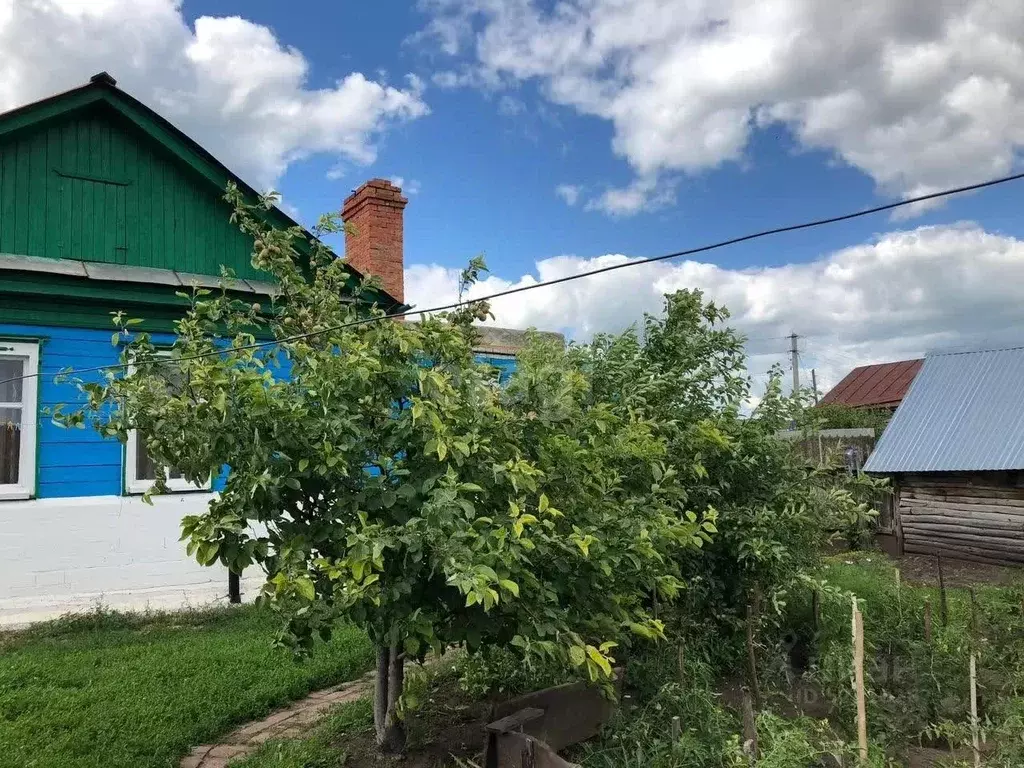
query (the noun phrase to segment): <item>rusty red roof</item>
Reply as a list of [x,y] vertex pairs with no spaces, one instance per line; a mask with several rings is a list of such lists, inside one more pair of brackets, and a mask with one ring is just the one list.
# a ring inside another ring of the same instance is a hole
[[861,366],[854,369],[821,399],[821,404],[839,404],[855,407],[897,407],[923,364],[923,359],[914,359],[894,362]]

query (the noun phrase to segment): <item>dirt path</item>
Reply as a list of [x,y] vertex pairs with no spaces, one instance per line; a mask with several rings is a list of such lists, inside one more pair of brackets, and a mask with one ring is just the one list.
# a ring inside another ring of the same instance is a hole
[[[966,587],[978,585],[1013,586],[1024,586],[1024,569],[1005,566],[997,566],[943,557],[943,570],[946,583],[948,587]],[[927,586],[937,586],[938,580],[937,562],[935,557],[931,555],[906,554],[892,558],[894,563],[899,568],[904,579],[909,582]]]
[[337,705],[358,700],[368,693],[372,686],[372,676],[368,675],[360,679],[311,693],[307,697],[271,714],[263,719],[251,722],[228,734],[220,743],[198,746],[180,762],[180,768],[225,768],[230,761],[248,754],[270,739],[301,737],[328,710]]

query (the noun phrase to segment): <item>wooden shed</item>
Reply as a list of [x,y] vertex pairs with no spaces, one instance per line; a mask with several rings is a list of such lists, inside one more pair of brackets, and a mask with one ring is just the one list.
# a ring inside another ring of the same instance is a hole
[[909,553],[937,554],[996,564],[1024,565],[1024,347],[931,355],[926,360],[866,464],[865,471],[890,477],[894,487],[896,528],[902,550]]

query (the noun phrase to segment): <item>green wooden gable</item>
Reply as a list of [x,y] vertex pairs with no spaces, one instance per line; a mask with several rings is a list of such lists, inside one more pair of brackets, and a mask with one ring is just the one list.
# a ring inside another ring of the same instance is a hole
[[251,241],[229,222],[230,209],[218,189],[194,172],[103,101],[0,139],[0,253],[157,268],[216,276],[224,264],[241,277],[261,277],[250,263]]
[[[223,265],[248,282],[268,279],[250,264],[252,241],[229,222],[230,209],[222,196],[230,180],[255,199],[256,193],[199,145],[155,112],[121,90],[110,76],[101,72],[86,85],[0,115],[0,262],[7,260],[0,277],[0,309],[12,319],[32,320],[33,296],[62,296],[66,303],[87,306],[102,304],[104,316],[110,305],[144,304],[165,313],[180,302],[170,284],[129,268],[160,270],[173,275],[219,277]],[[67,265],[79,263],[90,276],[103,272],[102,283],[77,276]],[[278,226],[292,226],[296,223],[277,208],[269,215]],[[31,270],[20,271],[9,265],[22,257],[33,257]],[[389,296],[377,294],[382,305],[389,309],[399,306]]]

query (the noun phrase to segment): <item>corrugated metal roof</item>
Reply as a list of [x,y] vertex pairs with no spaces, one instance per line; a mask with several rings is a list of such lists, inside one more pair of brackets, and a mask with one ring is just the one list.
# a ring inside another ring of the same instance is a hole
[[967,471],[1024,469],[1024,347],[934,355],[928,357],[864,467],[865,471],[886,473],[899,472]]
[[919,359],[909,360],[856,367],[822,398],[821,404],[835,403],[855,407],[893,407],[899,404],[920,368],[923,361]]

